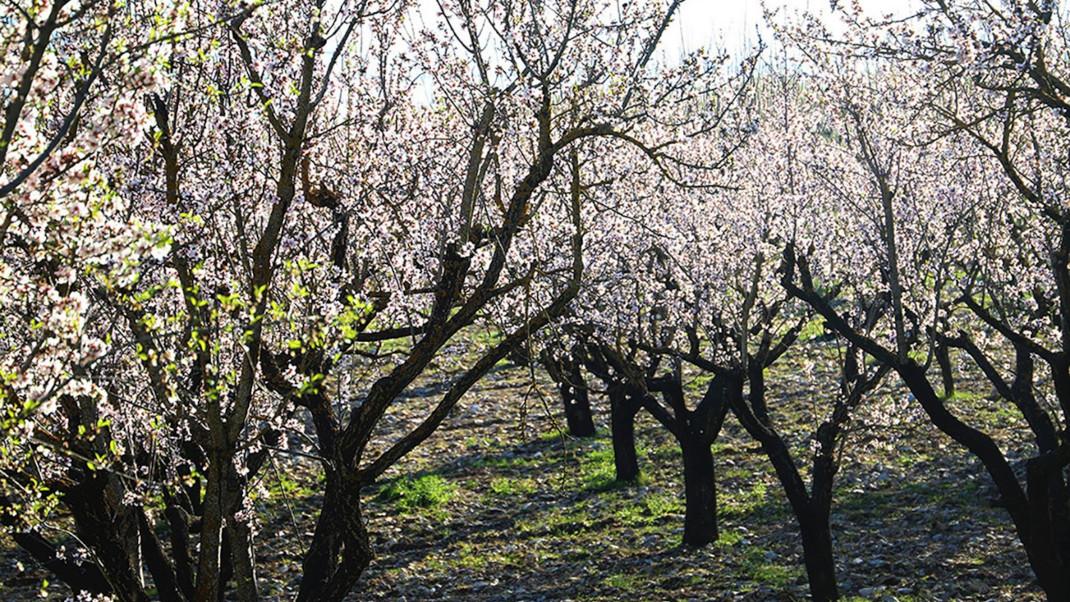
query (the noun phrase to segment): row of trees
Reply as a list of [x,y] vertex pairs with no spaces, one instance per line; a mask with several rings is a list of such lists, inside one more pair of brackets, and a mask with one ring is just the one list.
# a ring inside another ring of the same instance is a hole
[[[2,424],[0,502],[5,533],[74,590],[132,600],[258,599],[255,483],[273,457],[313,457],[323,469],[315,528],[303,557],[299,600],[340,600],[352,591],[373,555],[361,513],[361,492],[435,431],[462,395],[502,359],[521,348],[559,380],[574,432],[591,432],[583,371],[604,382],[609,398],[618,479],[636,479],[634,416],[646,410],[679,441],[686,485],[685,543],[701,545],[717,539],[713,444],[729,413],[762,445],[798,521],[812,594],[821,601],[838,597],[829,522],[836,471],[855,425],[875,428],[915,410],[978,458],[995,483],[1043,590],[1054,600],[1070,599],[1070,510],[1065,479],[1070,450],[1065,431],[1070,391],[1070,207],[1063,195],[1070,96],[1063,14],[1055,2],[932,1],[906,21],[871,22],[855,5],[842,13],[846,33],[833,36],[815,18],[776,18],[778,58],[700,52],[661,61],[658,46],[681,2],[442,0],[423,12],[401,0],[193,0],[187,3],[19,0],[0,7],[4,59],[0,249]],[[770,368],[787,355],[835,357],[840,378],[827,384],[825,417],[804,449],[778,431]],[[982,374],[1024,416],[1037,452],[1022,467],[1013,466],[990,435],[958,418],[947,403],[962,365]],[[466,363],[415,427],[386,438],[379,426],[396,400],[448,355]],[[911,390],[912,406],[890,408],[871,403],[869,393],[892,372]],[[711,377],[702,398],[690,401],[681,380],[686,365]],[[490,344],[464,335],[479,323],[502,333]],[[799,334],[816,322],[834,336],[820,344]],[[71,537],[79,552],[62,554],[58,545]]]
[[[464,392],[524,339],[560,315],[579,289],[584,228],[578,182],[587,156],[600,156],[600,178],[628,170],[607,147],[635,146],[651,161],[675,161],[668,149],[682,132],[656,124],[703,119],[709,106],[692,96],[696,86],[713,94],[733,83],[722,58],[698,55],[671,70],[650,62],[678,2],[667,6],[571,0],[544,3],[447,1],[426,15],[407,2],[296,0],[131,3],[24,0],[2,8],[4,59],[3,306],[3,524],[14,540],[75,591],[114,595],[121,599],[216,600],[227,591],[242,601],[258,598],[253,484],[273,455],[313,456],[324,469],[318,517],[303,559],[299,600],[340,600],[349,593],[372,556],[361,513],[361,491],[434,431]],[[503,330],[502,340],[464,355],[473,358],[416,426],[398,438],[384,440],[377,427],[392,403],[442,355],[469,344],[461,331],[486,320]],[[69,533],[79,553],[60,553]]]
[[[1064,195],[1066,109],[1062,75],[1066,44],[1056,3],[931,3],[905,21],[873,21],[856,7],[843,15],[846,34],[832,36],[817,19],[771,19],[784,52],[755,78],[748,114],[756,126],[733,156],[729,179],[715,190],[664,187],[662,174],[651,173],[646,185],[606,195],[614,210],[597,215],[589,241],[588,275],[568,318],[547,336],[560,364],[581,363],[608,394],[619,479],[635,479],[633,419],[644,408],[680,443],[686,504],[683,542],[699,546],[717,539],[716,488],[711,448],[729,412],[762,447],[798,522],[812,596],[820,601],[838,598],[829,521],[836,472],[856,430],[878,428],[920,414],[976,458],[994,483],[1041,587],[1052,601],[1070,598],[1067,414],[1062,392],[1070,313],[1065,242],[1069,206]],[[787,355],[809,364],[833,361],[839,380],[826,383],[823,417],[802,446],[778,429],[776,400],[767,396],[772,366]],[[1035,452],[1023,462],[1013,462],[989,432],[955,414],[955,379],[967,374],[982,374],[1003,402],[1017,409],[1029,430],[1019,436]],[[893,372],[910,392],[911,406],[879,405],[868,395]],[[706,392],[690,401],[682,384],[684,369],[708,376]],[[574,370],[575,387],[584,388],[585,376]],[[815,324],[834,338],[812,336]]]

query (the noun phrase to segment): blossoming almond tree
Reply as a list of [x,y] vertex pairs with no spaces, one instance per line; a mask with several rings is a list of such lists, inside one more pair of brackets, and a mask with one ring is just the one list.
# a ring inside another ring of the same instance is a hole
[[[737,157],[744,184],[733,196],[728,214],[733,230],[752,233],[717,262],[727,266],[735,265],[745,293],[716,298],[719,315],[731,315],[733,304],[742,309],[736,329],[703,327],[711,341],[737,338],[742,361],[702,352],[696,340],[683,358],[731,383],[725,400],[742,426],[761,446],[777,475],[798,524],[811,596],[816,600],[834,600],[839,597],[830,520],[835,477],[851,439],[851,431],[869,394],[890,369],[884,365],[868,366],[857,347],[834,340],[838,383],[834,387],[815,374],[813,357],[828,354],[828,345],[814,339],[800,340],[800,332],[808,323],[812,314],[787,297],[778,280],[786,266],[779,259],[778,246],[802,233],[815,245],[828,245],[827,213],[822,206],[822,183],[813,168],[828,152],[826,145],[836,143],[829,129],[828,107],[815,81],[787,61],[772,68],[759,87],[758,131]],[[777,425],[779,392],[771,393],[782,382],[769,382],[768,369],[784,355],[797,355],[820,390],[816,395],[827,402],[815,405],[814,429],[809,435],[810,447],[798,450]],[[864,318],[859,327],[867,333],[873,322]],[[808,454],[812,458],[808,466],[800,461]],[[719,285],[714,290],[731,290],[731,286]],[[748,335],[759,339],[748,346]]]
[[[789,249],[786,287],[814,307],[839,334],[900,375],[933,424],[981,460],[1007,508],[1042,588],[1052,600],[1067,597],[1065,447],[1050,411],[1066,416],[1060,393],[1067,369],[1061,346],[1064,307],[1060,281],[1066,274],[1065,252],[1060,256],[1066,213],[1060,190],[1065,171],[1062,132],[1066,125],[1059,84],[1065,45],[1059,25],[1064,15],[1056,4],[966,2],[926,2],[914,19],[887,25],[867,20],[855,6],[845,41],[834,38],[812,23],[793,34],[817,61],[844,61],[840,74],[857,74],[832,85],[851,142],[869,179],[868,189],[841,190],[856,203],[857,215],[875,225],[868,243],[853,248],[852,257],[864,260],[880,277],[876,290],[888,301],[879,316],[885,335],[865,335],[818,293],[818,282],[842,282],[854,289],[867,268]],[[1003,398],[1021,410],[1037,443],[1038,455],[1027,462],[1025,488],[993,436],[958,417],[948,403],[953,380],[947,348],[959,348],[990,381]],[[1035,359],[1047,365],[1054,391],[1045,388],[1033,374]],[[1014,366],[1007,371],[998,355],[1000,345],[1013,347]],[[929,367],[938,364],[946,395],[940,395]],[[878,96],[894,81],[896,101]]]
[[[740,68],[732,85],[721,90],[706,121],[690,135],[686,155],[705,158],[693,162],[718,168],[716,174],[684,179],[656,170],[637,171],[623,186],[603,192],[601,201],[611,209],[599,215],[599,225],[592,228],[590,278],[580,296],[573,334],[584,340],[588,369],[606,383],[610,398],[618,478],[633,478],[637,471],[631,422],[640,406],[650,412],[680,442],[684,471],[686,509],[683,540],[687,544],[703,546],[717,539],[714,463],[710,450],[728,409],[723,378],[714,379],[700,402],[692,408],[686,403],[678,364],[667,376],[657,376],[663,355],[679,360],[667,351],[675,342],[698,340],[697,331],[691,329],[692,338],[686,337],[693,316],[701,312],[697,298],[702,285],[696,285],[688,268],[697,265],[720,269],[720,263],[694,251],[703,248],[720,233],[716,220],[727,222],[712,190],[725,187],[724,171],[747,136],[752,76],[757,56],[751,56]],[[659,402],[653,393],[663,395],[665,403]]]
[[[583,196],[591,144],[602,138],[640,149],[632,155],[679,175],[691,168],[670,153],[676,131],[648,127],[660,101],[675,107],[696,79],[716,81],[720,73],[700,60],[655,73],[650,58],[675,9],[576,0],[540,8],[508,1],[443,3],[430,28],[403,29],[414,16],[405,5],[294,0],[247,4],[236,11],[227,3],[194,3],[187,10],[188,32],[165,47],[165,84],[147,95],[151,119],[140,145],[110,158],[110,167],[130,170],[122,190],[140,199],[130,214],[172,223],[174,243],[159,263],[147,264],[130,280],[93,291],[102,308],[89,325],[125,350],[94,364],[85,376],[103,395],[75,395],[56,417],[60,441],[73,447],[86,431],[92,441],[74,461],[53,459],[42,485],[67,492],[62,499],[81,531],[96,577],[68,574],[72,588],[114,592],[127,599],[145,599],[150,583],[165,599],[216,599],[231,582],[238,599],[254,599],[260,594],[254,549],[257,521],[249,487],[273,452],[315,457],[326,477],[318,520],[304,559],[299,599],[339,600],[351,590],[372,555],[360,511],[360,492],[433,432],[464,392],[520,342],[560,313],[579,286],[585,215]],[[501,339],[476,353],[417,426],[393,440],[379,438],[379,423],[396,401],[468,327],[483,320],[501,329]],[[610,155],[599,156],[609,170],[621,170]],[[304,416],[312,421],[312,439],[304,436]],[[170,541],[156,538],[163,524]]]
[[[103,400],[107,393],[89,376],[95,365],[123,351],[98,321],[98,292],[128,285],[137,281],[141,268],[167,254],[169,233],[153,216],[133,216],[131,198],[124,193],[129,163],[112,161],[129,152],[149,120],[142,98],[158,85],[157,50],[184,27],[180,7],[147,1],[134,8],[106,1],[7,2],[0,10],[2,125],[0,129],[0,312],[4,334],[0,355],[0,404],[4,436],[0,501],[3,525],[15,541],[62,579],[84,583],[88,590],[131,592],[128,581],[109,583],[93,563],[59,554],[47,521],[57,500],[56,493],[78,493],[50,486],[66,464],[94,462],[104,450],[92,442],[93,432],[108,427],[103,419],[75,428],[61,416],[85,400]],[[96,483],[115,482],[116,475],[106,475]],[[105,563],[115,559],[102,554],[93,560]]]

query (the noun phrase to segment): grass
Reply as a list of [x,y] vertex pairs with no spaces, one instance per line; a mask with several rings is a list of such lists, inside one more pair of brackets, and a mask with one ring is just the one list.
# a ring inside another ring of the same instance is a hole
[[384,487],[379,494],[380,499],[392,502],[397,509],[404,513],[412,512],[421,509],[434,509],[444,505],[452,499],[456,490],[455,486],[440,476],[432,474],[415,477],[406,477],[395,480]]
[[651,494],[643,497],[643,504],[651,517],[657,519],[668,515],[681,513],[683,509],[681,502],[677,497],[665,494]]
[[616,523],[632,527],[637,527],[655,523],[670,515],[683,513],[685,506],[673,495],[655,493],[644,496],[638,505],[635,499],[624,497],[614,500],[618,506],[613,512],[613,519]]
[[608,587],[623,590],[630,590],[635,589],[640,585],[641,581],[639,576],[620,573],[605,577],[603,580],[603,584]]
[[739,544],[743,539],[742,534],[736,531],[720,531],[718,539],[715,543],[718,547],[729,548]]
[[[579,466],[578,477],[581,490],[586,491],[598,492],[635,485],[645,484],[646,480],[642,473],[636,482],[625,482],[616,480],[616,471],[613,451],[607,441],[599,440],[588,450],[579,456]],[[636,452],[641,463],[646,456],[646,451],[641,445],[637,445]]]
[[751,580],[775,589],[783,589],[804,579],[804,572],[800,566],[781,564],[767,558],[768,551],[755,546],[747,549],[744,558],[743,568]]
[[314,494],[314,490],[309,487],[298,480],[293,478],[284,471],[273,471],[268,475],[273,478],[267,479],[268,493],[271,499],[301,499],[306,498]]
[[598,445],[580,457],[580,464],[579,477],[582,485],[582,489],[590,491],[603,491],[612,488],[617,484],[612,450],[603,445]]
[[726,517],[742,517],[754,513],[762,507],[769,503],[768,489],[764,483],[754,483],[750,489],[737,492],[730,492],[722,495],[721,513]]
[[509,497],[523,495],[529,495],[533,493],[537,490],[537,484],[534,479],[526,478],[519,478],[499,477],[491,480],[489,486],[490,491],[497,496]]

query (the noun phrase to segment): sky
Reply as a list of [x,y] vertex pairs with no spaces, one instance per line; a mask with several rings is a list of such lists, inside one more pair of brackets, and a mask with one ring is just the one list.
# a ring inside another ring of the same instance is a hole
[[[693,50],[701,46],[720,46],[734,53],[752,47],[760,28],[764,39],[769,40],[771,36],[763,24],[763,10],[761,0],[687,0],[683,4],[671,30],[663,41],[663,50],[669,55],[678,55],[680,50]],[[766,0],[769,8],[784,11],[810,11],[827,16],[829,12],[829,0]],[[863,10],[869,15],[900,14],[913,3],[908,0],[861,0]],[[840,0],[842,4],[847,4],[848,0]]]
[[[723,48],[735,52],[747,49],[753,45],[759,28],[765,40],[770,40],[771,35],[764,26],[762,0],[685,0],[662,42],[662,49],[669,56],[679,56],[681,50],[694,50],[702,46]],[[764,0],[767,7],[784,12],[810,11],[827,17],[830,13],[830,0]],[[868,14],[876,16],[887,14],[900,15],[916,4],[918,0],[860,0],[863,10]],[[425,15],[434,15],[438,12],[436,0],[419,0],[420,11]],[[632,0],[639,2],[666,2],[669,0]],[[842,5],[848,5],[851,0],[837,0]]]

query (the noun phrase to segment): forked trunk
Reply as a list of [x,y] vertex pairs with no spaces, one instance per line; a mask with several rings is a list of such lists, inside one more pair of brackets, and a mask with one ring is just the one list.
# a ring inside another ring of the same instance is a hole
[[327,481],[326,493],[317,522],[312,542],[303,562],[303,574],[297,602],[339,602],[347,596],[371,561],[373,555],[368,534],[363,524],[360,502],[360,485],[356,481],[331,475]]

